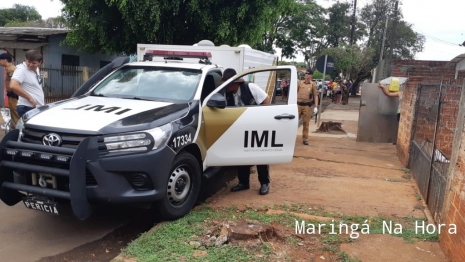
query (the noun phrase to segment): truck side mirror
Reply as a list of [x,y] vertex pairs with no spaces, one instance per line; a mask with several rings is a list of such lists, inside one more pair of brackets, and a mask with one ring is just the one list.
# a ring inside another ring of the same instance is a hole
[[226,100],[224,96],[218,93],[216,93],[208,100],[206,105],[209,107],[215,108],[219,108],[223,109],[225,108],[227,104]]

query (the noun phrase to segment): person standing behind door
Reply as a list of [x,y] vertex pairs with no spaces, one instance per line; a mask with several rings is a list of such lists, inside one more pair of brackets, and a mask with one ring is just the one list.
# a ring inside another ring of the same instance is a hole
[[308,145],[308,137],[309,127],[312,111],[315,115],[318,111],[317,107],[318,105],[318,93],[316,85],[312,80],[313,76],[313,70],[307,69],[305,76],[305,80],[298,81],[298,89],[297,100],[299,116],[299,119],[302,119],[303,123],[303,128],[302,137],[304,145]]
[[44,93],[41,85],[42,81],[39,72],[39,67],[41,64],[43,58],[39,51],[31,49],[27,51],[25,55],[25,62],[17,66],[12,78],[10,85],[11,90],[19,96],[17,108],[19,117],[21,117],[27,112],[31,110],[37,106],[41,106],[45,104],[44,99]]
[[0,53],[0,66],[5,67],[6,71],[6,77],[5,82],[8,100],[11,118],[13,122],[13,129],[19,119],[19,116],[17,110],[18,95],[17,95],[10,89],[10,85],[11,79],[15,70],[16,70],[16,66],[12,63],[12,57],[10,54],[6,53],[2,53],[1,55]]
[[[258,85],[244,81],[242,78],[238,78],[227,86],[226,87],[226,98],[228,106],[241,106],[258,105],[271,104],[271,99]],[[231,192],[235,192],[249,189],[250,171],[251,166],[238,166],[237,169],[239,183],[235,186],[231,188]],[[261,185],[259,192],[260,195],[265,195],[269,193],[269,185],[270,181],[269,174],[269,165],[257,165],[258,178]],[[224,70],[222,81],[225,82],[236,74],[236,70],[229,68]]]
[[398,123],[400,121],[401,105],[403,96],[403,92],[399,91],[394,92],[390,92],[386,86],[383,83],[379,82],[378,87],[380,87],[385,95],[389,97],[397,97],[399,98],[399,102],[397,110],[397,119]]

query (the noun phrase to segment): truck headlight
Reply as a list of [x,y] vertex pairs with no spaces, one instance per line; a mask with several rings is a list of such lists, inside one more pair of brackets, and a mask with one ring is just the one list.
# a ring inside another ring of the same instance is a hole
[[154,139],[154,145],[153,149],[157,149],[165,145],[167,141],[170,137],[172,132],[172,125],[173,124],[169,123],[162,126],[147,131]]
[[148,150],[147,146],[151,145],[151,140],[146,133],[139,133],[141,134],[121,135],[119,136],[105,137],[104,140],[107,150],[114,152],[115,151],[144,151]]
[[[166,144],[167,140],[171,135],[172,127],[170,122],[169,124],[139,133],[126,134],[114,136],[104,137],[104,143],[107,149],[112,152],[127,151],[145,151],[150,149],[156,149]],[[152,145],[153,140],[153,147]]]

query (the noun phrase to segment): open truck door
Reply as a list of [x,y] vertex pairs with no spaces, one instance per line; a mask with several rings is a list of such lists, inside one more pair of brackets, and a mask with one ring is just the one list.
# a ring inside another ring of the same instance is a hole
[[[199,135],[203,137],[206,154],[204,165],[209,166],[261,165],[268,164],[286,163],[291,162],[293,157],[298,124],[297,89],[297,72],[295,66],[274,66],[250,69],[241,72],[222,84],[203,101],[202,108],[202,127]],[[268,75],[269,81],[268,86],[275,86],[276,76],[280,71],[285,71],[290,77],[290,90],[287,104],[252,105],[246,106],[227,106],[224,90],[227,85],[238,78],[242,78],[247,81],[254,78],[249,75],[259,76]]]

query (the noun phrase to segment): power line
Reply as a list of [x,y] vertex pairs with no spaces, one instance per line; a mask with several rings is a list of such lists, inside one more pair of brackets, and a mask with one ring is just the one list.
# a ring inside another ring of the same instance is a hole
[[444,40],[428,35],[422,32],[415,28],[414,27],[414,32],[415,30],[418,34],[419,33],[432,40],[434,40],[438,42],[442,42],[442,43],[451,45],[456,46],[460,45],[459,44],[446,41],[447,40]]

